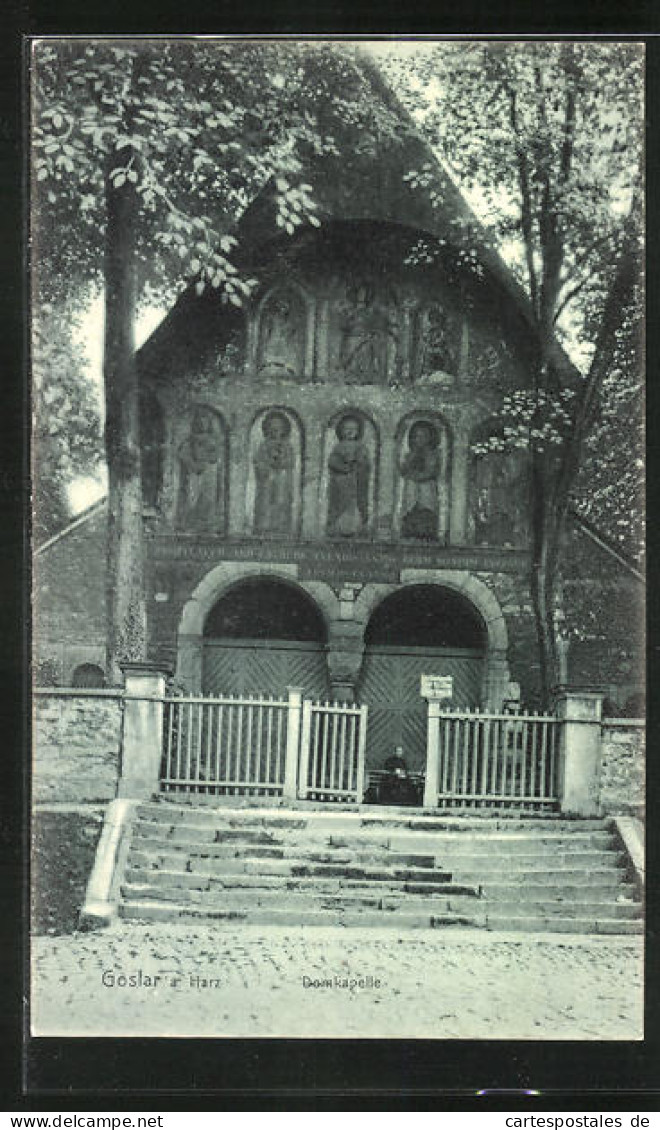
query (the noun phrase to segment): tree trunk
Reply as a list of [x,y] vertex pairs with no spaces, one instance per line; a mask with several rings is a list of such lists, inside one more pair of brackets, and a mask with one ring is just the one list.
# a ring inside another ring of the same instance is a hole
[[105,330],[104,360],[105,400],[105,439],[108,469],[107,673],[113,682],[120,679],[120,661],[146,658],[146,617],[144,583],[142,501],[139,432],[139,410],[134,335],[136,292],[135,240],[138,203],[134,186],[127,181],[119,188],[113,187],[109,171],[121,162],[111,155],[106,170],[106,197],[107,223],[105,247]]

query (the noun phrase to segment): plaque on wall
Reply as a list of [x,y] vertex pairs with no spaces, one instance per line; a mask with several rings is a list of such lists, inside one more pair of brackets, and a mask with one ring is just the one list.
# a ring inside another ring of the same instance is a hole
[[435,700],[451,700],[453,697],[453,677],[449,675],[428,675],[422,674],[420,681],[420,694],[423,698]]

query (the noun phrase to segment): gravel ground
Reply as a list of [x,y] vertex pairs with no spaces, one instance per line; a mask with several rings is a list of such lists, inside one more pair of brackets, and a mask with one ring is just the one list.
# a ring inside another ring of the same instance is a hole
[[489,933],[467,929],[397,933],[395,929],[274,927],[180,922],[171,924],[122,923],[97,933],[33,938],[32,1030],[37,1035],[382,1037],[544,1039],[642,1039],[642,942],[641,938]]

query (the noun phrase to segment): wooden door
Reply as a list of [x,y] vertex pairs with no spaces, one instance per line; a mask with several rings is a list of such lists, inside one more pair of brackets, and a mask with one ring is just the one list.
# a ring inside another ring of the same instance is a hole
[[285,698],[287,686],[300,686],[305,695],[316,699],[328,697],[327,665],[323,645],[282,640],[212,640],[204,641],[203,693],[208,695],[221,694],[247,695],[260,693]]
[[420,695],[420,683],[422,674],[451,675],[454,681],[453,705],[459,707],[476,706],[480,704],[483,667],[483,657],[480,651],[441,649],[431,650],[400,646],[374,646],[366,650],[359,690],[360,701],[369,707],[366,747],[366,764],[369,769],[380,768],[397,745],[402,746],[409,769],[414,772],[424,772],[426,760],[427,703]]

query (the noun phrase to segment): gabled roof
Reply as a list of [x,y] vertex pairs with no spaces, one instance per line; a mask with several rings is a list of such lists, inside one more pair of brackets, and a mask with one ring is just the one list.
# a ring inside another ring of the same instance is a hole
[[[404,107],[383,78],[375,62],[362,53],[360,63],[373,92],[374,100],[387,109],[397,126],[385,139],[372,137],[347,123],[339,154],[311,154],[305,170],[322,221],[376,221],[398,225],[424,233],[454,252],[474,251],[487,281],[501,294],[508,309],[524,334],[533,334],[535,325],[532,307],[527,294],[490,241],[486,231]],[[197,296],[192,282],[167,316],[139,351],[145,357],[169,348],[173,320],[181,326],[195,310],[204,309],[204,317],[217,318],[229,323],[238,316],[235,308],[221,305],[215,293]],[[281,228],[277,227],[273,179],[264,186],[243,213],[236,230],[240,249],[264,245],[283,238]],[[406,178],[408,173],[429,166],[434,170],[435,189],[443,204],[437,207],[426,188]],[[578,371],[557,342],[556,361],[565,373],[579,379]],[[194,349],[192,328],[188,336]]]

